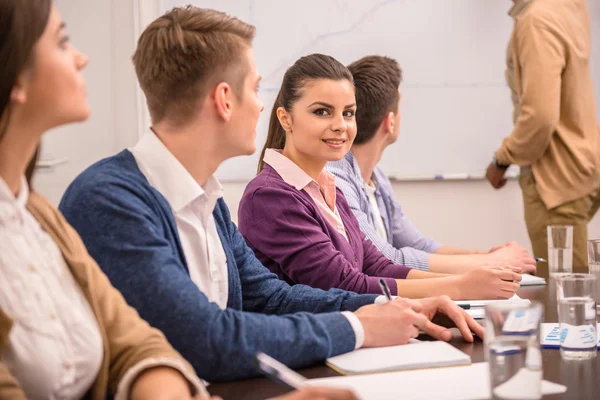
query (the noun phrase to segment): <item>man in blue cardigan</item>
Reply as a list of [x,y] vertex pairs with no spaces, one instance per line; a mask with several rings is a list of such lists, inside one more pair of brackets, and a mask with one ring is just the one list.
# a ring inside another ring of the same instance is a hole
[[396,299],[384,305],[372,304],[386,300],[374,295],[360,295],[338,290],[323,291],[300,285],[291,287],[269,272],[255,257],[231,220],[228,209],[222,198],[222,188],[212,174],[225,159],[254,152],[256,124],[263,106],[257,95],[258,76],[251,48],[255,28],[218,11],[187,7],[172,10],[149,25],[140,38],[133,59],[139,82],[146,96],[153,125],[136,146],[88,167],[70,186],[61,201],[60,209],[82,237],[90,253],[130,304],[153,326],[163,331],[170,342],[193,365],[200,377],[210,381],[234,380],[254,376],[253,355],[260,350],[292,367],[302,367],[363,346],[383,346],[405,343],[421,330],[448,341],[451,332],[429,321],[437,311],[445,312],[454,320],[467,340],[473,340],[470,329],[482,336],[482,328],[445,297],[414,301]]

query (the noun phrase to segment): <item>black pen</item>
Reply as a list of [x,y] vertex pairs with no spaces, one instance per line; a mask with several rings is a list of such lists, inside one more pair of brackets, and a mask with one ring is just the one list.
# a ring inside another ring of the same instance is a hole
[[386,279],[381,278],[379,281],[379,284],[383,293],[387,299],[388,302],[393,300],[392,299],[391,294],[388,286],[385,280]]
[[543,258],[539,257],[535,257],[534,255],[534,260],[535,258],[536,263],[543,262],[548,262]]
[[463,309],[467,310],[471,309],[471,305],[469,304],[458,304],[459,307]]

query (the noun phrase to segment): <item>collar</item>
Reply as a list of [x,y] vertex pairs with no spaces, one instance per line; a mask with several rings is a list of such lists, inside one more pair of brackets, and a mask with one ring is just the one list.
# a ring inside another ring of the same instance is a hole
[[15,197],[4,180],[0,176],[0,202],[8,202],[13,204],[17,206],[23,210],[26,206],[27,202],[29,198],[29,187],[26,179],[23,175],[21,178],[21,183],[20,190],[17,196]]
[[316,181],[297,165],[287,157],[283,155],[281,150],[273,149],[267,149],[264,156],[263,161],[271,166],[282,178],[285,182],[293,186],[298,190],[302,190],[312,182],[313,182],[319,186],[325,188],[333,185],[335,188],[335,178],[330,172],[324,169]]
[[514,6],[509,10],[508,15],[512,17],[513,19],[517,19],[524,10],[531,4],[533,0],[516,0]]
[[[366,191],[369,185],[368,182],[365,182],[362,176],[360,168],[356,159],[350,150],[344,157],[345,160],[351,164],[354,175],[356,182],[362,182]],[[371,180],[375,189],[375,193],[378,193],[379,189],[379,184],[378,179],[375,172],[377,167],[372,171]]]
[[152,186],[164,196],[172,208],[174,212],[179,212],[199,197],[206,196],[214,201],[223,196],[223,188],[214,176],[210,177],[204,186],[200,186],[186,169],[159,139],[150,128],[134,147],[130,149],[136,160],[140,164],[140,168]]

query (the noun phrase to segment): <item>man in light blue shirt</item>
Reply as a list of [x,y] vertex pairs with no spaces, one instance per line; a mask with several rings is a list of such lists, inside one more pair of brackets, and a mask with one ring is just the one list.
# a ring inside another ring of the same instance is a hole
[[462,249],[443,245],[423,235],[405,216],[399,203],[395,200],[391,182],[377,165],[385,149],[399,138],[400,126],[400,104],[402,95],[399,87],[402,77],[402,72],[397,62],[391,58],[378,56],[367,56],[349,65],[355,81],[357,109],[356,117],[358,129],[357,135],[351,150],[342,160],[329,163],[327,168],[337,177],[336,183],[345,196],[367,238],[392,261],[420,270],[447,273],[464,273],[471,269],[486,265],[510,265],[522,268],[522,272],[535,272],[536,267],[534,258],[519,244],[512,242],[495,247],[489,251]]

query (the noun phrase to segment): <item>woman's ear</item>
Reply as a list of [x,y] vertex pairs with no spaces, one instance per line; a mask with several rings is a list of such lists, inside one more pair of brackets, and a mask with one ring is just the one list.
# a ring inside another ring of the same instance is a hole
[[11,101],[20,104],[24,104],[27,100],[27,77],[20,73],[11,91],[10,97]]
[[290,132],[292,131],[291,122],[291,117],[289,113],[282,107],[278,107],[276,111],[277,115],[277,117],[282,127],[286,132]]

